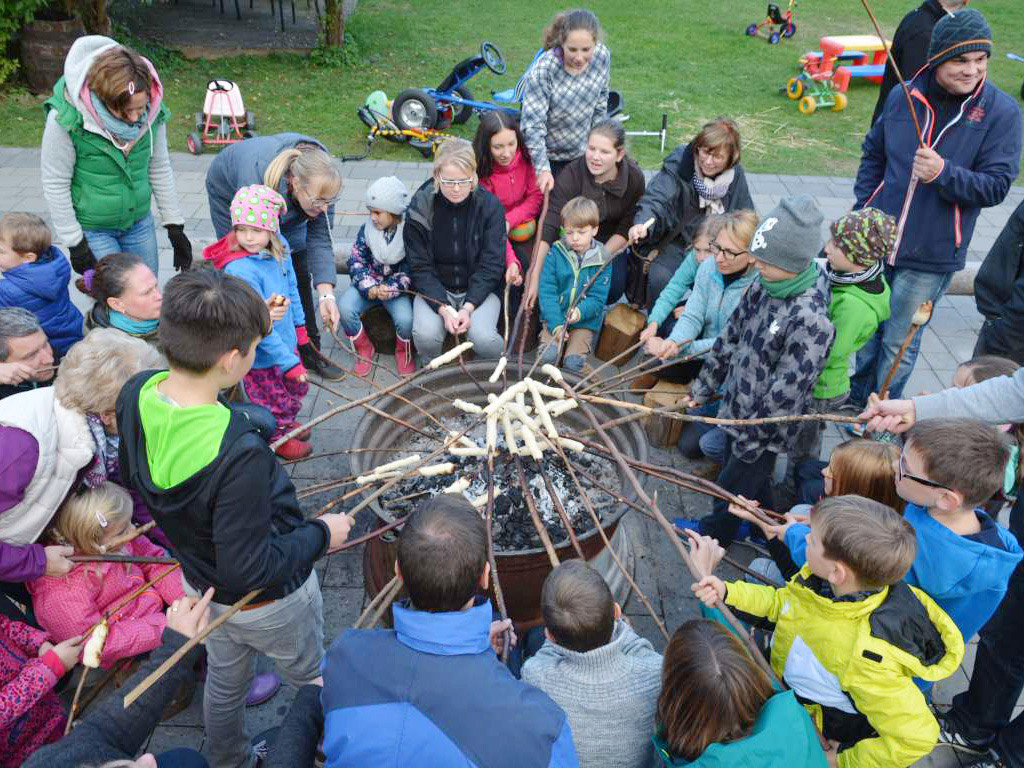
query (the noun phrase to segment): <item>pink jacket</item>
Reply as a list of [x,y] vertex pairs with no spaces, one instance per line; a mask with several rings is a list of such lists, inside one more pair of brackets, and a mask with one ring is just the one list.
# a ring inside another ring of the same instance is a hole
[[37,659],[39,647],[47,638],[47,634],[26,624],[12,620],[0,615],[0,768],[21,766],[32,752],[44,745],[59,740],[62,735],[66,720],[63,708],[53,689],[65,671],[62,662],[52,650]]
[[[494,163],[492,174],[480,180],[480,186],[494,194],[502,204],[506,212],[505,216],[508,228],[512,229],[530,220],[538,217],[542,206],[543,195],[538,188],[534,171],[531,164],[524,159],[521,151],[517,151],[512,163],[508,166],[499,166]],[[506,249],[506,266],[518,262],[509,243]]]
[[[63,577],[43,577],[28,584],[38,622],[50,633],[53,642],[58,642],[83,633],[102,620],[104,613],[129,594],[172,566],[105,563],[80,564]],[[159,646],[166,621],[164,606],[183,596],[181,577],[172,573],[109,618],[109,631],[100,660],[102,668],[108,669],[118,660],[142,654]],[[143,535],[126,545],[123,553],[136,556],[166,556],[166,552]]]

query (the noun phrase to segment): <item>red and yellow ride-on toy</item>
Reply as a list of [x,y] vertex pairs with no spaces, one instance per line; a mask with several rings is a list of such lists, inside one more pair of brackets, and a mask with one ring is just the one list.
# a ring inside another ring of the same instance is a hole
[[778,44],[782,38],[790,38],[795,34],[796,28],[793,18],[797,4],[797,0],[789,0],[787,10],[782,11],[776,3],[768,3],[766,17],[761,22],[750,24],[745,31],[747,36],[762,36],[772,45]]
[[195,115],[196,130],[187,136],[186,145],[189,152],[196,155],[201,154],[205,147],[220,147],[239,142],[256,136],[255,127],[255,114],[246,110],[237,84],[227,80],[212,80],[208,83],[203,110]]

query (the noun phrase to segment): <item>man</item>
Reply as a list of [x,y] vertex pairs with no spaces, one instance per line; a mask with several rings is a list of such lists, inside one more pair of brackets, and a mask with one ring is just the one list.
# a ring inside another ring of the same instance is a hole
[[[928,300],[935,302],[944,295],[953,274],[962,268],[980,208],[1000,204],[1018,173],[1022,135],[1021,112],[1014,100],[985,80],[992,47],[991,30],[982,13],[970,9],[941,18],[932,32],[927,68],[912,81],[914,108],[925,146],[920,146],[902,89],[891,90],[882,114],[866,136],[855,186],[856,208],[871,206],[898,217],[897,242],[886,264],[885,276],[891,287],[891,316],[856,356],[856,372],[852,380],[851,402],[862,406],[872,391],[880,391],[909,329],[917,306]],[[894,398],[900,396],[916,360],[922,334],[918,334],[903,357],[889,391]]]
[[527,766],[579,766],[566,714],[543,692],[515,679],[494,655],[510,622],[492,622],[492,607],[485,596],[491,572],[487,559],[487,532],[480,514],[461,496],[442,494],[426,502],[411,514],[400,535],[395,571],[408,590],[409,600],[393,605],[394,631],[345,630],[333,644],[324,662],[322,702],[325,722],[323,745],[327,768],[351,765],[395,766],[420,765],[477,765],[492,768]]
[[983,262],[975,281],[975,299],[978,310],[985,318],[973,355],[995,355],[1007,357],[1024,366],[1024,201],[1013,213]]
[[21,308],[0,308],[0,399],[50,383],[55,375],[54,358],[48,339],[33,313]]
[[[927,61],[931,36],[934,26],[947,12],[954,13],[964,8],[969,0],[926,0],[920,6],[909,13],[902,19],[893,37],[889,54],[898,66],[901,74],[908,80],[914,77]],[[889,92],[898,85],[898,79],[891,62],[887,57],[885,70],[878,98],[871,121],[872,126],[882,113]]]

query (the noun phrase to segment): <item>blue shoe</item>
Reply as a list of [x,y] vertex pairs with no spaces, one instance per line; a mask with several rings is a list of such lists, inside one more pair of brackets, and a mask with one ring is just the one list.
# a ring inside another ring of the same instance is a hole
[[843,428],[848,434],[855,438],[863,438],[865,435],[865,429],[863,424],[857,423],[859,424],[846,424]]

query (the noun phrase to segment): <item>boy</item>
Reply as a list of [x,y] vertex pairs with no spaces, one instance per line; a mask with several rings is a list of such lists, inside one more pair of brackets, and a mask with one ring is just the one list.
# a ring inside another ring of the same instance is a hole
[[163,295],[158,340],[170,370],[143,372],[126,383],[115,407],[120,435],[119,462],[125,477],[141,496],[180,560],[185,591],[196,597],[212,586],[215,590],[211,611],[213,619],[251,590],[262,589],[261,594],[206,639],[208,671],[204,695],[204,716],[211,762],[215,768],[248,768],[255,757],[244,731],[244,699],[253,675],[253,659],[259,651],[275,659],[284,678],[298,688],[318,677],[323,653],[322,597],[312,565],[317,558],[338,548],[347,538],[352,519],[342,514],[328,514],[307,522],[297,500],[294,487],[274,455],[245,417],[220,404],[217,393],[238,383],[252,366],[257,343],[271,330],[268,307],[245,282],[213,269],[184,272],[169,281]]
[[914,528],[919,550],[905,581],[929,594],[954,621],[967,641],[971,639],[993,614],[1005,595],[1010,575],[1024,555],[1014,535],[1000,526],[979,506],[1001,490],[1010,449],[996,427],[965,419],[934,419],[918,423],[907,432],[904,447],[897,462],[897,494],[907,502],[903,518]]
[[[560,212],[563,237],[553,245],[544,263],[538,286],[538,297],[543,325],[540,338],[544,350],[543,362],[557,363],[564,342],[564,368],[580,372],[592,348],[594,336],[601,326],[611,281],[611,268],[602,269],[608,258],[606,248],[594,239],[598,231],[600,216],[597,204],[586,197],[575,197],[567,202]],[[569,308],[599,269],[598,277],[569,313]]]
[[0,285],[0,308],[21,307],[35,314],[53,349],[55,357],[59,360],[73,344],[82,339],[83,316],[70,300],[68,288],[71,272],[69,263],[61,251],[51,245],[51,235],[46,223],[39,217],[29,213],[13,212],[0,216],[0,272],[4,273]]
[[567,713],[581,767],[651,765],[652,755],[651,729],[661,686],[662,657],[623,620],[620,608],[602,577],[582,560],[566,560],[547,576],[541,595],[546,642],[522,667],[522,679],[545,692]]
[[842,768],[891,768],[910,765],[934,748],[939,727],[913,677],[936,681],[954,673],[964,654],[964,641],[953,622],[924,592],[901,582],[917,552],[913,529],[890,508],[857,495],[825,498],[812,510],[807,538],[807,563],[787,585],[778,589],[739,582],[726,585],[715,576],[705,577],[692,589],[709,608],[719,598],[732,608],[775,622],[770,665],[803,702],[825,738],[838,743],[835,763]]
[[[760,278],[749,287],[708,356],[690,395],[692,407],[702,405],[723,388],[720,418],[752,418],[803,413],[832,343],[834,330],[828,315],[829,289],[827,277],[813,261],[820,248],[822,215],[811,198],[805,195],[785,199],[762,220],[749,246]],[[716,483],[732,492],[773,507],[770,482],[777,454],[792,448],[801,428],[799,422],[753,427],[723,427],[727,435],[724,463]],[[728,502],[715,500],[712,514],[691,526],[718,539],[724,548],[733,542],[740,520],[728,513]]]

